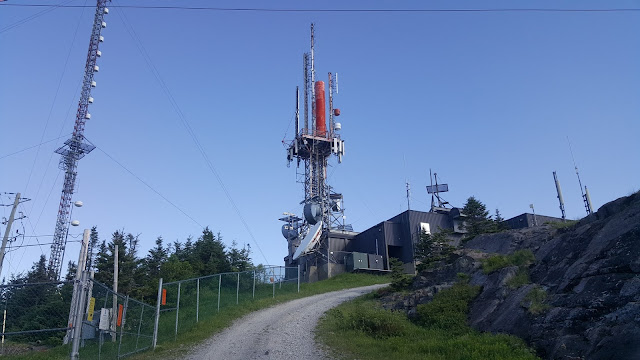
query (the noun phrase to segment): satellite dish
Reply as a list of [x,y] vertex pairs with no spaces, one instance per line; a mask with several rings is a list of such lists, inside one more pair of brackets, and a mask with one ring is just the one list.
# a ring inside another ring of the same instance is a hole
[[71,220],[71,225],[74,226],[79,226],[80,224],[81,223],[77,220],[73,220],[72,222]]
[[297,224],[284,224],[282,227],[282,235],[288,240],[296,238],[298,235],[297,228]]
[[77,201],[73,204],[77,207],[81,207],[83,206],[83,202],[81,201]]
[[304,216],[308,223],[312,225],[316,224],[321,218],[321,209],[318,203],[307,203],[304,207]]
[[322,232],[322,226],[324,222],[320,221],[309,230],[309,231],[298,247],[293,256],[294,261],[301,255],[309,251],[317,244],[320,239]]

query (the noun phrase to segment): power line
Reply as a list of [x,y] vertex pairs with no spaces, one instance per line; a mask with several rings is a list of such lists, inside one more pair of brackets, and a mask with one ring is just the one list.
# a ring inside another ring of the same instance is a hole
[[[447,13],[492,12],[639,12],[640,8],[603,8],[599,9],[591,8],[578,9],[572,8],[480,8],[454,9],[449,8],[443,9],[363,9],[353,8],[347,9],[327,8],[323,9],[317,8],[306,9],[296,8],[230,8],[199,6],[170,6],[148,5],[110,5],[111,8],[151,9],[170,10],[220,11],[229,12],[301,12],[305,13],[312,12],[337,13]],[[86,5],[61,5],[39,4],[19,4],[8,3],[0,5],[1,6],[30,7],[80,8],[91,7]]]
[[[68,4],[74,0],[69,0],[69,1],[55,5],[45,4],[41,4],[48,8],[35,14],[29,16],[18,21],[8,25],[0,29],[0,34],[12,29],[23,24],[40,16],[55,10],[61,7],[65,7],[64,5]],[[32,4],[8,4],[8,5],[13,6],[17,5],[30,7]],[[1,6],[7,5],[7,4],[2,4]]]
[[0,159],[3,159],[20,153],[40,146],[57,140],[64,137],[68,136],[71,134],[66,134],[56,138],[42,142],[36,145],[31,146],[15,152],[1,156]]
[[101,147],[96,146],[96,148],[117,164],[143,184],[175,208],[192,221],[199,226],[204,229],[204,226],[199,223],[192,217],[175,204],[157,190],[150,185],[114,158],[103,150]]
[[117,13],[130,36],[143,57],[149,69],[152,73],[159,84],[182,123],[208,167],[216,179],[239,219],[265,261],[268,263],[265,255],[243,216],[221,178],[218,172],[201,145],[184,114],[152,61],[142,42],[139,38],[123,12],[117,10]]

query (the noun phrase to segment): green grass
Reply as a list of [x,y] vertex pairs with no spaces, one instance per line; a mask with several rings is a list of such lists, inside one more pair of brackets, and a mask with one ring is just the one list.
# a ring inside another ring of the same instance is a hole
[[431,303],[418,305],[418,319],[415,323],[408,320],[403,313],[383,310],[375,300],[373,294],[366,295],[329,311],[321,320],[316,332],[319,340],[330,347],[334,358],[383,360],[394,359],[414,359],[443,360],[448,359],[471,360],[500,359],[509,360],[529,360],[538,359],[522,340],[510,335],[495,335],[473,331],[466,323],[469,302],[476,296],[479,289],[460,282],[449,289],[438,292]]
[[548,310],[550,306],[547,302],[548,295],[545,289],[538,285],[536,285],[528,293],[523,300],[523,306],[527,307],[529,312],[534,315],[542,314]]
[[507,281],[507,286],[512,289],[516,289],[531,282],[530,280],[529,273],[528,269],[524,267],[519,267],[514,276]]
[[495,255],[488,258],[482,260],[482,264],[483,272],[486,274],[499,270],[503,268],[511,266],[516,266],[525,267],[535,262],[535,256],[532,251],[527,249],[523,249],[508,255]]
[[579,221],[576,220],[566,220],[563,222],[550,222],[548,223],[552,228],[557,229],[563,229],[568,228],[574,225]]

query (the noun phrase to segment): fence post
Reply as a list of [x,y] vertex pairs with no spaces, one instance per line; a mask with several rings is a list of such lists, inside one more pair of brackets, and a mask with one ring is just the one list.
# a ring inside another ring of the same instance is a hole
[[178,288],[177,301],[176,314],[175,329],[174,340],[177,340],[178,326],[178,320],[180,303],[181,283],[182,282],[178,282]]
[[124,307],[120,325],[120,335],[117,354],[117,358],[119,359],[121,350],[122,339],[124,331],[124,327],[126,320],[126,315],[128,306],[129,296],[127,295],[125,299]]
[[196,298],[197,296],[196,303],[196,322],[200,321],[199,320],[199,302],[200,284],[200,278],[198,278],[197,281],[197,289]]
[[75,360],[79,359],[79,349],[80,343],[82,336],[82,332],[83,318],[84,312],[81,308],[85,301],[86,294],[84,290],[86,285],[87,277],[87,273],[83,271],[80,278],[78,289],[79,292],[76,305],[76,315],[75,319],[73,323],[73,337],[71,355],[71,360]]
[[272,279],[273,289],[273,296],[271,297],[275,298],[275,276],[274,276],[270,279]]
[[240,272],[238,272],[237,275],[237,289],[236,300],[236,304],[239,304],[239,290],[240,276]]
[[253,297],[255,300],[255,291],[256,277],[256,273],[254,269],[253,272]]
[[161,278],[159,279],[158,292],[157,298],[156,313],[154,326],[153,341],[153,349],[155,349],[157,345],[157,339],[158,331],[159,319],[161,302],[162,290],[163,279]]
[[297,268],[297,290],[299,294],[300,291],[300,266],[298,263]]
[[220,273],[219,277],[219,281],[218,298],[218,305],[217,303],[218,308],[217,310],[219,313],[220,309],[220,304],[221,288],[221,276],[222,276]]
[[144,305],[141,305],[141,314],[139,322],[138,331],[136,341],[135,351],[137,352],[139,340],[141,329],[141,327],[143,319]]

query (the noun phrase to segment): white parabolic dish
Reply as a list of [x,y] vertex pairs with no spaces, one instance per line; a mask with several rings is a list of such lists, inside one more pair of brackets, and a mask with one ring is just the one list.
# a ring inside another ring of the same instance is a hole
[[321,236],[321,231],[323,223],[322,221],[318,222],[318,223],[311,227],[309,231],[298,247],[293,256],[294,260],[304,253],[308,252],[319,240]]

